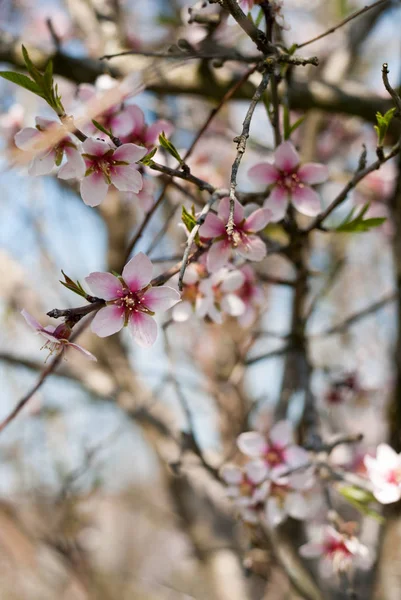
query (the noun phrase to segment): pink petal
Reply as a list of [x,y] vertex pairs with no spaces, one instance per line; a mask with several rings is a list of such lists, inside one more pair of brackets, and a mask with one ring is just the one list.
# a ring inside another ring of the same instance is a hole
[[140,252],[133,257],[125,266],[121,275],[131,291],[135,292],[144,288],[150,281],[152,276],[153,268],[152,262],[150,260],[144,253]]
[[95,296],[108,301],[116,299],[122,295],[123,285],[119,279],[110,273],[98,272],[94,272],[84,279]]
[[153,345],[157,337],[157,324],[154,318],[144,313],[138,312],[133,312],[129,320],[128,325],[136,343],[142,347],[149,347]]
[[272,190],[269,196],[264,203],[264,208],[270,210],[272,215],[271,220],[272,222],[276,222],[280,221],[284,218],[287,211],[288,205],[288,196],[287,192],[283,187],[275,186]]
[[72,348],[78,351],[90,360],[95,361],[97,361],[97,358],[91,353],[82,347],[74,343],[68,343],[68,348]]
[[153,145],[157,143],[159,135],[163,132],[165,133],[166,137],[170,136],[174,129],[173,125],[168,122],[163,120],[159,120],[154,123],[149,127],[147,128],[145,136],[145,141],[146,145]]
[[[79,151],[75,148],[68,146],[66,146],[64,150],[67,158],[67,162],[60,170],[57,177],[66,179],[69,178],[74,178],[81,179],[85,174],[86,169],[85,162]],[[68,169],[69,177],[63,177],[59,174],[64,168],[64,173],[67,171],[66,166]]]
[[246,432],[239,435],[237,441],[237,445],[240,451],[247,456],[254,458],[258,458],[263,456],[265,452],[267,447],[267,443],[265,438],[261,433],[250,431],[252,432]]
[[47,175],[52,171],[55,165],[55,153],[52,149],[43,154],[39,155],[33,159],[28,171],[30,175],[35,176]]
[[133,129],[131,133],[137,135],[141,133],[144,127],[145,123],[145,119],[143,111],[136,105],[128,105],[126,109],[129,113],[133,122]]
[[90,175],[85,177],[81,182],[80,186],[80,190],[81,196],[85,204],[92,207],[97,206],[105,199],[109,186],[105,180],[102,174],[95,172]]
[[36,128],[26,127],[20,131],[14,136],[14,140],[17,147],[25,151],[32,151],[39,142],[42,135]]
[[285,420],[281,420],[276,423],[271,429],[269,433],[269,438],[273,444],[282,448],[294,443],[293,426],[289,421]]
[[112,117],[110,124],[112,131],[113,135],[117,137],[124,137],[128,135],[132,131],[134,124],[133,120],[130,114],[126,109]]
[[313,185],[325,182],[328,178],[329,172],[327,166],[317,163],[307,163],[298,168],[297,174],[300,180],[305,183]]
[[[230,198],[225,196],[220,202],[218,212],[218,216],[223,222],[225,226],[228,222],[230,210]],[[242,205],[236,200],[234,200],[234,223],[238,224],[242,222],[244,218],[244,209]]]
[[300,160],[299,155],[292,143],[288,141],[281,144],[275,151],[275,166],[281,171],[288,173],[292,172],[299,164]]
[[227,264],[230,258],[231,254],[231,246],[228,240],[223,240],[216,242],[212,245],[207,254],[207,268],[210,273],[216,271]]
[[238,485],[242,482],[243,478],[243,473],[240,467],[236,465],[227,463],[227,464],[223,465],[220,471],[220,475],[224,481],[226,483],[230,485]]
[[277,168],[273,165],[269,163],[258,163],[251,168],[248,172],[248,177],[258,183],[264,184],[268,185],[276,182],[280,177],[280,173]]
[[30,327],[37,332],[41,331],[43,328],[41,324],[29,313],[24,309],[21,312],[21,314],[24,318]]
[[149,211],[152,207],[154,203],[154,197],[151,193],[147,192],[142,189],[141,191],[136,194],[135,195],[138,201],[140,207],[145,213]]
[[154,312],[158,311],[163,312],[169,309],[173,306],[180,301],[180,294],[174,289],[168,286],[161,286],[152,288],[144,294],[142,301],[150,310]]
[[41,117],[36,117],[35,119],[36,125],[40,127],[43,130],[48,129],[52,127],[55,128],[59,128],[60,124],[55,121],[54,120]]
[[292,198],[291,196],[292,203],[298,211],[305,215],[313,217],[321,212],[321,203],[319,195],[311,188],[308,186],[300,187],[299,185],[292,193]]
[[256,460],[250,461],[245,465],[244,469],[247,476],[250,481],[254,484],[258,484],[265,480],[268,475],[269,470],[264,460]]
[[268,523],[271,527],[276,527],[285,519],[286,515],[285,511],[280,505],[278,501],[275,497],[269,497],[266,503],[265,514],[266,519]]
[[121,330],[124,324],[124,310],[117,306],[111,305],[100,309],[95,316],[91,324],[91,331],[100,337],[106,337],[114,334]]
[[113,157],[114,160],[127,162],[130,163],[134,163],[138,161],[146,155],[147,151],[146,147],[140,146],[132,143],[128,143],[121,146],[114,152]]
[[204,223],[199,230],[199,234],[201,238],[211,239],[217,237],[226,233],[225,225],[221,219],[217,217],[214,213],[209,212],[206,218]]
[[92,138],[87,138],[83,143],[83,149],[84,153],[100,157],[110,150],[110,145],[106,141]]
[[129,191],[134,193],[138,193],[142,189],[143,183],[142,177],[138,170],[133,166],[128,165],[126,166],[113,166],[111,173],[111,180],[113,184],[118,190],[123,191]]
[[236,248],[238,254],[247,260],[254,261],[261,261],[266,256],[267,252],[265,243],[256,235],[243,235],[240,242]]
[[94,86],[90,84],[81,84],[78,88],[77,96],[81,101],[86,102],[90,100],[96,96],[96,90]]
[[243,227],[244,231],[251,231],[256,232],[264,229],[270,221],[272,217],[272,213],[269,209],[261,208],[253,212],[246,220]]
[[293,468],[297,468],[301,466],[306,465],[310,462],[309,454],[306,450],[296,445],[286,448],[284,456],[287,463],[289,467]]

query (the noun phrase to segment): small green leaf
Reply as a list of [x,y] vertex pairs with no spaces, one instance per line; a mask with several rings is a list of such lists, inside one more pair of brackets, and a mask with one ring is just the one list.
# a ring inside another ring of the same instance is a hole
[[255,22],[255,26],[258,28],[263,18],[264,14],[263,9],[260,9]]
[[289,131],[290,135],[303,123],[306,117],[306,115],[302,115],[300,118],[295,121],[296,122],[292,124]]
[[75,282],[68,276],[62,271],[65,281],[60,281],[61,284],[69,290],[86,299],[88,295],[83,288],[79,281]]
[[354,207],[341,224],[334,228],[335,231],[340,232],[352,233],[357,232],[365,232],[369,230],[380,226],[386,221],[386,217],[378,217],[365,219],[363,218],[370,206],[370,203],[366,203],[362,208],[359,213],[355,216],[356,209]]
[[175,158],[180,164],[180,166],[183,162],[183,161],[177,150],[170,140],[168,140],[164,132],[162,132],[159,136],[159,142],[162,147],[166,149],[167,152]]
[[9,71],[0,71],[0,76],[5,79],[20,86],[43,98],[43,94],[40,88],[36,82],[32,80],[27,76],[23,74],[18,73]]
[[183,207],[182,205],[182,215],[181,217],[182,221],[189,232],[191,232],[197,223],[196,219],[194,215],[188,212],[184,205]]
[[344,497],[344,499],[363,515],[373,518],[380,523],[384,523],[385,521],[384,517],[374,510],[367,506],[376,499],[374,497],[370,492],[354,486],[342,486],[337,488],[339,493]]
[[111,130],[108,130],[98,122],[97,121],[93,119],[92,122],[93,124],[96,128],[110,137],[114,136],[113,135]]
[[383,115],[378,111],[376,114],[377,125],[373,126],[377,134],[378,140],[378,146],[382,146],[389,126],[396,110],[396,108],[391,108]]
[[156,147],[153,149],[141,159],[140,163],[141,163],[146,166],[150,166],[153,162],[152,159],[156,152],[157,152],[157,148]]
[[53,65],[51,60],[48,62],[45,70],[43,79],[44,87],[46,91],[49,95],[53,95]]
[[26,49],[24,45],[22,45],[22,52],[25,64],[28,71],[31,76],[38,85],[42,88],[43,88],[43,81],[44,77],[33,63],[29,56],[28,52]]

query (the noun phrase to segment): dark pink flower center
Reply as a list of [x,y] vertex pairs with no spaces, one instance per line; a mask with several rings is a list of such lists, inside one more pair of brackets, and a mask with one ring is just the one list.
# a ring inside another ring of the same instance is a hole
[[93,173],[98,173],[102,174],[106,181],[109,185],[112,183],[111,178],[112,175],[116,166],[125,166],[130,164],[124,161],[118,161],[113,158],[114,151],[115,150],[111,149],[103,155],[101,157],[89,154],[83,154],[83,155],[87,169],[85,176],[91,175]]
[[124,287],[119,293],[119,297],[109,303],[113,304],[124,310],[125,318],[125,322],[126,324],[134,312],[140,312],[148,314],[152,316],[156,313],[150,310],[148,306],[144,303],[143,298],[145,293],[149,288],[151,286],[148,286],[137,292],[132,292],[128,287]]
[[272,467],[285,463],[284,454],[284,448],[273,444],[267,446],[264,454],[266,462]]
[[352,555],[350,551],[343,540],[331,538],[324,543],[324,554],[333,559],[337,556],[341,555],[344,557],[348,557]]
[[255,287],[252,282],[245,280],[245,281],[242,286],[238,292],[239,297],[246,302],[246,301],[250,301],[253,298],[254,294],[254,287]]
[[387,474],[386,479],[387,483],[396,485],[400,485],[401,483],[401,469],[391,469]]
[[304,187],[304,185],[296,172],[292,173],[281,172],[280,177],[277,181],[277,185],[283,188],[289,192],[293,192],[295,189]]

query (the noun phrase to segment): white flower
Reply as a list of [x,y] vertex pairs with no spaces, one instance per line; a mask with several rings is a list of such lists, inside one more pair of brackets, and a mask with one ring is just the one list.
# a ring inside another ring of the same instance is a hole
[[376,459],[366,454],[364,461],[367,471],[368,476],[372,483],[373,487],[373,493],[375,497],[380,503],[385,504],[396,502],[401,499],[401,454],[397,454],[389,445],[383,443],[378,446],[377,450]]

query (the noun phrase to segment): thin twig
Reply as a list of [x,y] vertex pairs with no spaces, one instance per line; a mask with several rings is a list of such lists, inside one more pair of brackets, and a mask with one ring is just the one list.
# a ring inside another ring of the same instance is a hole
[[386,89],[392,98],[396,106],[399,118],[401,116],[401,99],[399,95],[392,87],[389,82],[388,76],[389,72],[387,63],[382,64],[382,78]]
[[279,349],[274,350],[263,354],[249,359],[245,362],[246,366],[249,366],[258,362],[272,358],[281,356],[285,354],[291,350],[293,345],[289,344]]

